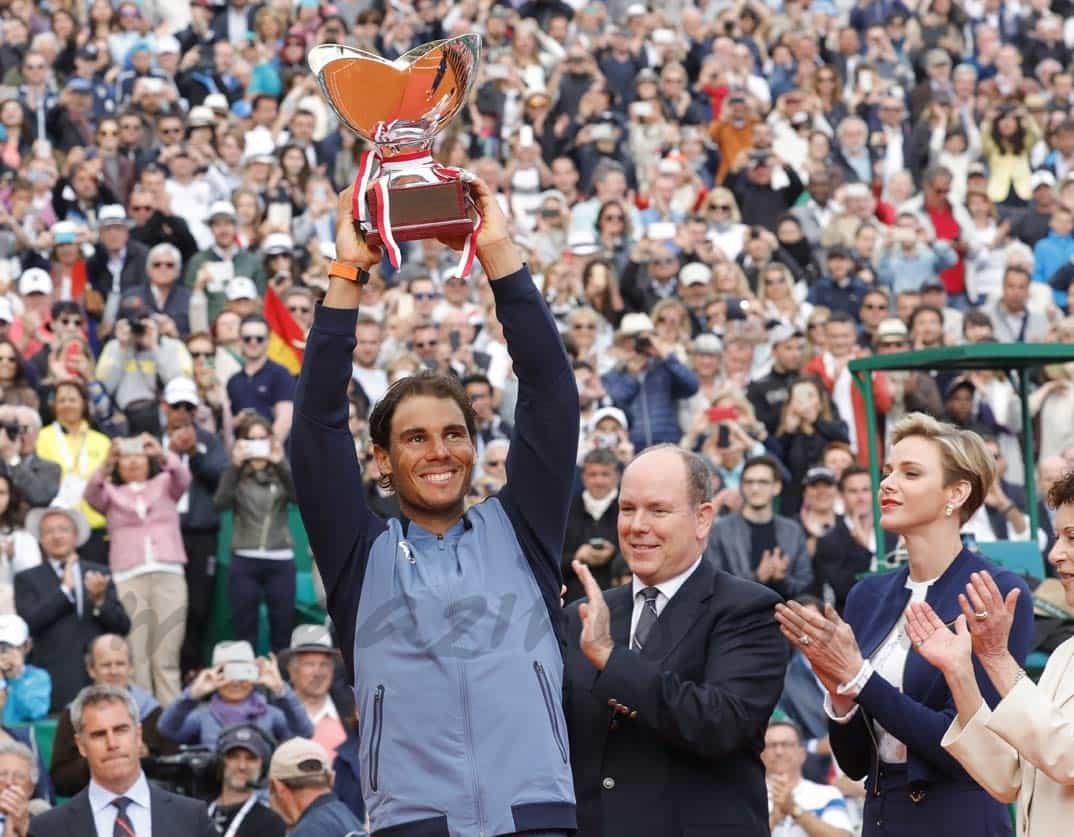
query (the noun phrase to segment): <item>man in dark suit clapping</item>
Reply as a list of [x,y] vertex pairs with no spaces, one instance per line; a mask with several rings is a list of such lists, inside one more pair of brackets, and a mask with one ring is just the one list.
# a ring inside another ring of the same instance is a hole
[[584,585],[588,599],[568,609],[568,643],[565,668],[567,717],[580,833],[590,837],[673,837],[694,834],[758,837],[769,834],[765,774],[760,758],[768,719],[780,695],[789,652],[770,611],[780,597],[762,585],[719,571],[702,558],[713,516],[711,479],[703,459],[668,444],[649,448],[628,466],[621,482],[618,522],[619,547],[633,574],[633,583],[602,593],[586,566],[576,561],[573,567]]
[[76,550],[89,538],[89,526],[83,515],[75,510],[51,507],[31,510],[26,519],[27,529],[38,539],[43,556],[41,564],[16,574],[14,586],[16,611],[27,623],[34,643],[29,662],[47,669],[52,679],[51,712],[60,712],[89,681],[88,673],[77,661],[92,639],[105,633],[128,634],[131,622],[116,595],[116,590],[106,567],[80,560]]
[[141,767],[140,756],[142,741],[137,707],[129,692],[115,686],[93,685],[81,691],[69,709],[79,749],[89,764],[91,778],[89,785],[65,804],[31,820],[28,837],[114,837],[119,834],[135,837],[215,837],[216,831],[209,819],[204,802],[175,795],[149,785]]

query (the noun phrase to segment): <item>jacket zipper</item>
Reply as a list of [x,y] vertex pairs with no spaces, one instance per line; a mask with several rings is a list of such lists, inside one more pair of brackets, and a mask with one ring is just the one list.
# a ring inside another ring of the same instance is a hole
[[383,717],[384,689],[383,685],[378,685],[375,691],[373,713],[373,725],[371,737],[370,760],[370,786],[372,791],[378,791],[379,775],[379,756],[383,727]]
[[269,486],[270,501],[269,512],[265,515],[265,519],[262,528],[261,536],[260,551],[265,551],[267,547],[267,541],[269,530],[272,520],[273,515],[272,511],[274,504],[274,497],[276,490],[276,485],[273,481]]
[[470,704],[466,673],[461,663],[458,667],[460,682],[460,690],[463,709],[464,728],[470,765],[475,807],[480,830],[477,837],[486,837],[486,827],[481,798],[481,785],[478,779],[476,761],[473,744],[474,740],[472,728]]
[[546,708],[555,741],[559,750],[564,764],[568,763],[568,756],[566,747],[558,721],[552,689],[543,666],[539,661],[534,661],[533,666],[537,677],[538,683]]

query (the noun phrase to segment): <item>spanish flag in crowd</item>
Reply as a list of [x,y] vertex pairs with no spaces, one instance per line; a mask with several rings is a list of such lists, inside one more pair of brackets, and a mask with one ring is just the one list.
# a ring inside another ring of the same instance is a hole
[[304,333],[273,288],[269,285],[265,292],[263,313],[269,327],[269,335],[268,358],[284,366],[293,376],[298,374],[303,360],[305,337]]

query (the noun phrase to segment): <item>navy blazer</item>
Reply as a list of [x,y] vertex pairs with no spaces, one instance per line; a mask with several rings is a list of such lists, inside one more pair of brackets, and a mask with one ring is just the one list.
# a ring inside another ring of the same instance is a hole
[[[854,780],[869,775],[875,779],[878,756],[868,723],[874,720],[907,746],[908,782],[975,784],[956,759],[941,747],[940,741],[957,713],[951,693],[942,674],[913,651],[906,660],[902,692],[874,673],[857,698],[859,710],[847,725],[829,721],[831,747],[842,769]],[[1021,588],[1008,648],[1020,665],[1024,663],[1033,635],[1032,597],[1023,577],[999,568],[977,554],[964,549],[928,591],[926,601],[946,624],[951,624],[961,613],[957,599],[974,571],[989,570],[1004,597],[1012,587]],[[852,626],[863,656],[868,658],[883,642],[909,602],[910,592],[906,587],[908,566],[891,573],[864,578],[849,593],[844,618]],[[1000,699],[975,657],[974,666],[979,688],[989,706],[994,708]]]

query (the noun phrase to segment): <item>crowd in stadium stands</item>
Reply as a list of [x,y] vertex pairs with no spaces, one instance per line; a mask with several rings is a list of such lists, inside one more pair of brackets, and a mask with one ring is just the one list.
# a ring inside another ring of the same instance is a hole
[[[305,62],[313,44],[342,42],[393,59],[425,41],[477,31],[484,43],[471,100],[435,143],[437,160],[475,172],[493,188],[572,359],[581,402],[577,480],[562,561],[568,603],[583,594],[570,562],[583,561],[605,589],[631,579],[616,542],[617,491],[622,467],[647,446],[669,442],[699,453],[711,468],[718,514],[705,560],[812,607],[843,606],[857,575],[900,555],[899,540],[873,528],[867,406],[847,366],[856,357],[979,343],[1074,343],[1068,294],[1074,275],[1074,9],[1067,0],[675,0],[650,5],[622,0],[266,0],[3,0],[0,4],[0,537],[0,807],[6,835],[25,836],[45,810],[86,789],[97,754],[75,740],[125,694],[142,731],[132,753],[164,785],[207,800],[217,833],[272,835],[364,822],[354,704],[329,632],[295,611],[306,560],[298,546],[289,445],[295,379],[334,251],[337,193],[353,182],[365,143],[338,122]],[[392,383],[425,368],[460,378],[478,416],[477,464],[467,502],[477,503],[503,486],[518,387],[486,277],[458,275],[457,254],[435,241],[405,243],[398,271],[385,262],[363,289],[353,357],[349,421],[371,508],[386,518],[400,511],[377,471],[366,417]],[[962,531],[973,540],[1054,543],[1054,512],[1041,505],[1032,531],[1025,486],[1042,496],[1074,463],[1074,362],[1040,369],[1029,396],[1039,459],[1024,468],[1019,395],[1005,373],[873,372],[878,443],[900,417],[918,410],[982,434],[1001,476]],[[809,835],[791,809],[808,807],[831,834],[858,833],[864,790],[832,762],[820,684],[797,653],[765,749],[774,835]]]

